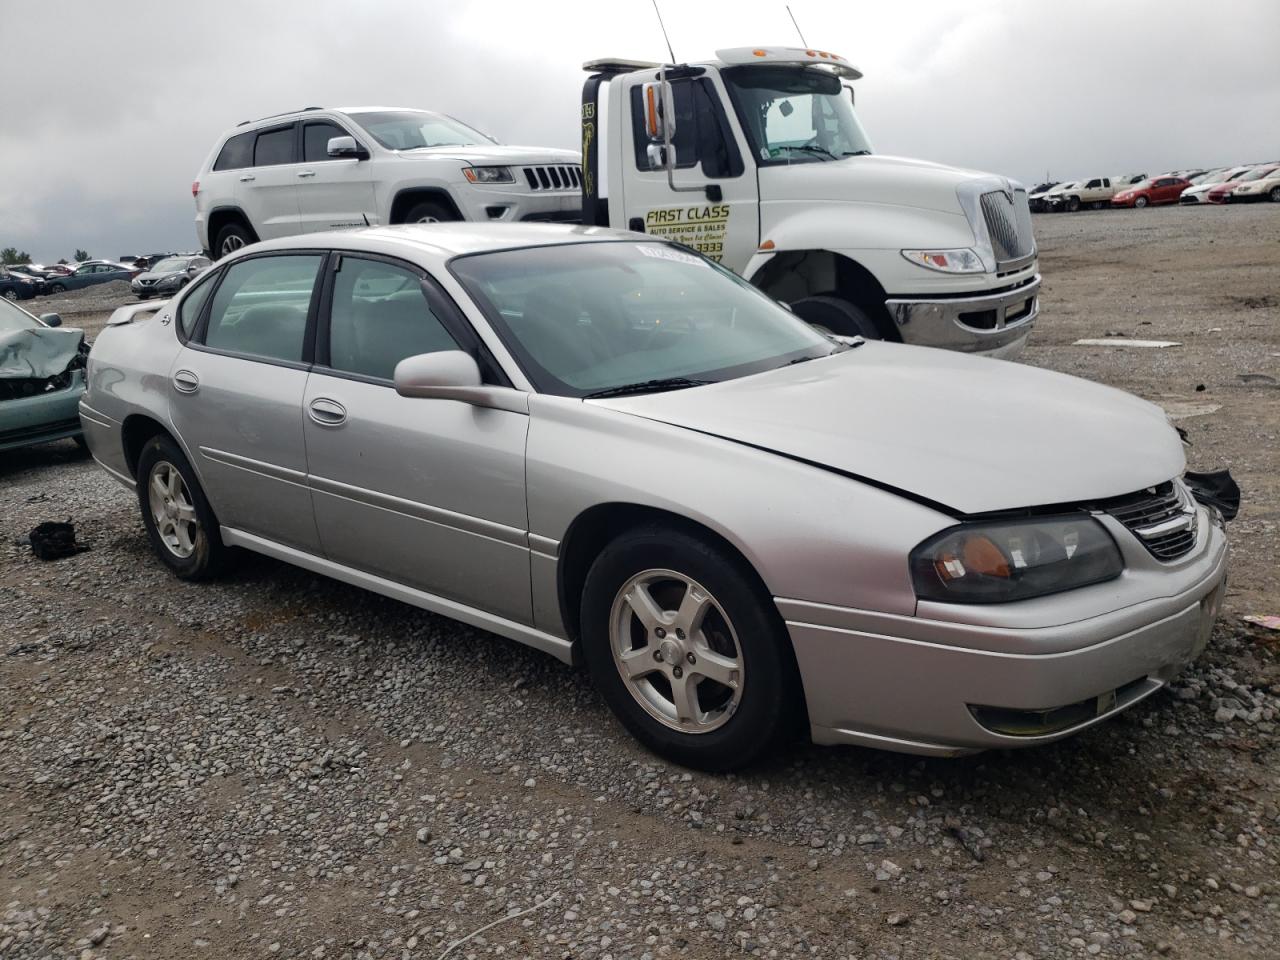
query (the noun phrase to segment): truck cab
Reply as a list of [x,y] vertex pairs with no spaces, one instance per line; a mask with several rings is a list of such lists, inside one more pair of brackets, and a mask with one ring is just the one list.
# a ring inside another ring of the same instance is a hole
[[851,82],[862,75],[835,53],[787,47],[718,50],[714,61],[675,65],[613,60],[589,61],[582,105],[584,223],[633,229],[683,243],[730,268],[813,324],[839,335],[858,335],[1006,357],[1020,354],[1038,313],[1039,274],[1026,192],[1021,185],[1002,177],[916,160],[875,154],[855,111]]

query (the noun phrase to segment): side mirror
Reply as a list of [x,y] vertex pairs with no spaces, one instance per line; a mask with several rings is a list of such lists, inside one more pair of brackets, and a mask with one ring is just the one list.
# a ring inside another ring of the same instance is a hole
[[467,390],[481,387],[482,380],[479,368],[474,359],[465,352],[455,350],[428,353],[407,357],[396,365],[393,376],[394,387],[399,395],[410,397],[466,400]]
[[646,153],[648,165],[650,170],[661,170],[666,168],[666,150],[664,145],[660,143],[649,143],[646,148]]
[[55,313],[48,313],[46,314],[40,315],[39,319],[48,327],[58,327],[63,323],[59,315]]
[[646,133],[650,140],[656,143],[664,142],[673,138],[676,132],[674,98],[671,84],[664,81],[656,81],[643,84],[642,99],[644,107]]
[[340,136],[329,139],[327,143],[327,155],[332,158],[344,158],[365,159],[368,155],[351,136]]

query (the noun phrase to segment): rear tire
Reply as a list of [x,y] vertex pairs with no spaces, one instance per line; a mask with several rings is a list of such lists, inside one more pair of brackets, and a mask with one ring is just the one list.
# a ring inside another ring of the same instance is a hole
[[215,576],[225,564],[227,549],[222,543],[217,520],[186,457],[176,443],[168,436],[158,435],[147,442],[140,455],[136,471],[138,499],[144,523],[155,554],[179,579],[202,580]]
[[859,336],[869,340],[882,340],[884,336],[875,322],[862,308],[845,299],[832,296],[813,296],[798,300],[790,304],[793,313],[820,331],[842,336]]
[[582,597],[582,652],[593,681],[616,716],[638,740],[654,752],[679,764],[709,771],[724,771],[747,765],[776,749],[794,729],[804,703],[789,639],[775,607],[748,567],[717,547],[679,529],[650,525],[622,534],[603,550],[589,570]]
[[217,258],[221,259],[254,242],[254,238],[246,227],[238,223],[230,223],[220,229],[215,242],[215,251]]
[[453,222],[459,219],[455,214],[441,203],[434,201],[423,201],[410,208],[405,219],[405,223],[420,223]]
[[1147,206],[1149,202],[1147,197],[1143,196],[1140,196],[1135,199],[1134,204],[1135,208],[1143,208]]
[[53,283],[49,288],[50,293],[58,294],[65,293],[67,289],[66,286],[61,283]]
[[1280,186],[1276,186],[1271,189],[1268,194],[1269,199],[1271,202],[1280,203]]

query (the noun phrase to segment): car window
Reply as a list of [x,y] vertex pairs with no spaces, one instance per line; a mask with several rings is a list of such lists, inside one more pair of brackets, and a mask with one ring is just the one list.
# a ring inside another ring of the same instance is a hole
[[334,124],[326,122],[315,122],[304,125],[304,149],[303,154],[305,162],[321,162],[336,159],[328,156],[327,147],[329,139],[349,135],[345,130]]
[[78,275],[86,275],[92,273],[95,269],[94,265],[85,265],[76,269],[75,274]]
[[213,170],[217,171],[243,168],[251,166],[255,133],[249,132],[236,135],[227,140],[214,163]]
[[249,258],[230,265],[213,297],[204,343],[218,350],[258,357],[296,362],[301,362],[308,310],[323,255],[300,254]]
[[264,132],[258,134],[254,151],[254,166],[267,166],[294,163],[294,140],[295,134],[292,126],[281,129]]
[[389,263],[344,255],[334,281],[329,330],[329,366],[334,370],[391,380],[398,361],[418,354],[458,349],[458,345],[430,308],[416,272]]
[[[40,324],[32,317],[24,311],[13,305],[6,299],[0,298],[0,333],[6,333],[20,330],[40,328]],[[4,279],[8,276],[0,269],[0,279]]]
[[189,290],[178,307],[176,318],[177,326],[184,338],[190,338],[194,332],[201,311],[215,285],[215,277],[211,276],[204,279]]

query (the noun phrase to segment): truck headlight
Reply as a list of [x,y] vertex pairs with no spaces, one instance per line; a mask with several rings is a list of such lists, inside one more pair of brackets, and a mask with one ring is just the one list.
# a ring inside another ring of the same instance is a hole
[[985,267],[979,255],[973,249],[964,248],[960,249],[928,250],[901,250],[902,255],[911,262],[938,271],[948,273],[980,273],[985,271]]
[[1097,520],[1086,516],[1065,516],[958,525],[935,535],[911,552],[910,564],[915,591],[918,599],[952,603],[1003,603],[1056,593],[1113,579],[1123,571],[1123,561],[1114,540]]
[[463,167],[463,173],[470,183],[513,183],[514,179],[510,167],[504,166],[485,166],[481,167]]

